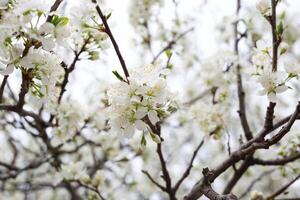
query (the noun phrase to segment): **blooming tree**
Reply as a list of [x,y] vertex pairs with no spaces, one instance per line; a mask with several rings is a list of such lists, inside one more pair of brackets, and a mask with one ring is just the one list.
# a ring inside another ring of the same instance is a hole
[[[249,199],[254,200],[299,199],[300,194],[297,188],[300,177],[300,135],[296,125],[300,115],[299,91],[300,57],[299,20],[289,12],[292,1],[274,0],[257,0],[255,5],[242,0],[231,1],[235,11],[223,17],[214,28],[219,49],[211,53],[201,52],[209,47],[196,42],[200,32],[207,31],[198,20],[213,1],[200,1],[186,13],[186,2],[178,0],[133,0],[129,2],[128,20],[135,35],[132,39],[123,28],[122,33],[133,46],[125,51],[118,41],[111,20],[115,20],[117,28],[119,19],[107,2],[92,0],[73,1],[69,0],[0,0],[0,72],[1,76],[0,101],[0,199],[70,199],[74,200],[147,199],[194,200],[206,197],[213,200]],[[134,52],[137,67],[129,67],[126,63],[128,51]],[[115,70],[111,66],[112,60],[118,61],[121,67]],[[102,73],[102,77],[97,76],[98,71]],[[88,76],[83,73],[87,71],[91,72]]]

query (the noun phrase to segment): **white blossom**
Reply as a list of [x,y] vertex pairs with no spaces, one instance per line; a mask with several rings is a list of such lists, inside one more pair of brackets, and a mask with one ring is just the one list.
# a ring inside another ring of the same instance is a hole
[[267,15],[270,11],[271,7],[270,0],[259,0],[256,5],[257,10],[264,15]]
[[260,95],[267,95],[269,100],[272,102],[276,102],[277,99],[276,96],[277,93],[281,93],[287,90],[288,88],[285,84],[285,80],[286,76],[285,72],[281,71],[275,72],[270,71],[272,70],[264,70],[263,72],[258,78],[259,83],[261,84],[264,89],[259,92]]
[[189,111],[194,121],[201,129],[205,134],[208,134],[213,136],[216,138],[218,138],[225,128],[225,124],[229,121],[228,109],[226,108],[229,106],[222,103],[213,104],[209,102],[203,102],[199,101],[199,102],[195,104],[191,107]]
[[57,184],[61,181],[65,179],[66,180],[77,180],[81,179],[86,175],[86,171],[85,166],[83,162],[69,162],[68,164],[64,164],[61,166],[61,170],[57,173],[56,178],[57,176],[57,180],[55,180],[56,185]]
[[108,100],[110,105],[108,111],[111,127],[116,131],[128,137],[129,137],[134,133],[136,129],[140,131],[151,131],[148,124],[147,118],[153,126],[163,118],[169,114],[168,109],[172,108],[171,93],[168,91],[165,79],[160,77],[164,71],[163,69],[155,65],[146,65],[146,66],[130,70],[129,83],[120,82],[112,86],[108,91]]
[[286,62],[285,63],[284,65],[286,72],[294,76],[296,76],[300,74],[300,64],[297,60],[293,59],[290,60]]
[[9,64],[6,66],[4,65],[3,67],[3,65],[0,61],[0,67],[1,65],[0,70],[0,74],[4,76],[7,75],[11,74],[14,70],[14,65],[13,64]]
[[35,97],[37,101],[40,101],[39,105],[43,105],[42,104],[50,101],[48,98],[55,97],[57,93],[56,84],[59,80],[63,73],[63,70],[60,64],[62,61],[58,56],[52,53],[46,51],[40,48],[35,50],[32,46],[27,55],[20,60],[19,65],[24,68],[33,70],[34,74],[33,81],[30,88],[30,94]]
[[270,43],[269,42],[269,41],[262,40],[259,40],[256,42],[256,46],[255,53],[252,58],[253,65],[254,64],[257,68],[257,69],[259,73],[261,69],[270,68],[272,63],[272,56],[271,58],[272,52],[272,48]]
[[59,106],[56,111],[58,123],[59,126],[54,128],[52,131],[53,135],[53,139],[52,143],[55,145],[58,145],[63,143],[71,139],[75,136],[77,131],[79,131],[84,122],[84,114],[82,107],[78,102],[69,100],[69,101],[65,102],[61,102]]

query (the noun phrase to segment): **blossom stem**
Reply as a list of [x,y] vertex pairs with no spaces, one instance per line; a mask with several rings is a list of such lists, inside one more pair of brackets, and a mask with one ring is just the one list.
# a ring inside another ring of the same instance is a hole
[[271,0],[271,4],[272,14],[270,24],[271,24],[272,32],[273,51],[272,62],[272,71],[275,72],[277,71],[277,67],[278,53],[278,49],[280,42],[280,40],[276,32],[276,7],[277,5],[276,0]]

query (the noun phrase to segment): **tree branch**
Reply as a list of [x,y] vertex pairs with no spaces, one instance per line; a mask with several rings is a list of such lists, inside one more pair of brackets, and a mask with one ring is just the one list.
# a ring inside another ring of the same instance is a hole
[[184,180],[188,177],[193,166],[193,163],[198,153],[198,152],[203,145],[204,143],[204,139],[202,139],[202,140],[195,150],[191,159],[187,168],[181,177],[178,181],[173,188],[174,191],[176,192]]
[[[249,141],[248,142],[247,144],[243,146],[238,150],[232,153],[230,157],[213,170],[209,174],[206,178],[209,182],[213,182],[216,178],[227,170],[230,166],[239,161],[243,159],[248,155],[252,154],[253,153],[258,149],[266,149],[275,144],[279,141],[284,137],[286,133],[288,133],[290,129],[296,120],[299,115],[300,111],[300,104],[299,102],[293,114],[289,120],[286,126],[282,128],[279,132],[272,137],[272,138],[265,140],[262,141],[259,135],[255,137],[253,142]],[[203,186],[203,179],[200,180],[200,181],[196,183],[190,192],[187,196],[185,196],[184,200],[195,200],[202,196],[203,194],[201,190]]]
[[9,76],[8,75],[4,76],[4,77],[1,84],[0,91],[0,105],[2,103],[3,99],[4,89],[7,82]]
[[83,44],[81,48],[78,52],[74,52],[75,54],[75,56],[72,63],[71,63],[69,67],[68,68],[64,62],[61,64],[63,67],[65,71],[63,82],[62,82],[60,94],[58,99],[58,103],[59,105],[61,101],[64,94],[66,90],[66,87],[69,81],[69,77],[72,72],[74,71],[76,64],[80,59],[80,55],[84,52],[86,47],[89,42],[90,38],[87,38]]
[[267,176],[275,171],[273,168],[272,170],[271,170],[264,172],[261,174],[250,183],[250,184],[241,195],[239,198],[240,199],[241,199],[247,195],[252,189],[256,183],[260,181],[266,176]]
[[270,160],[262,160],[257,158],[253,158],[252,160],[253,164],[260,165],[268,166],[269,165],[284,165],[291,162],[296,161],[298,159],[300,159],[300,153],[299,151],[296,155],[288,156],[290,157],[285,157],[280,159]]
[[247,157],[245,161],[243,161],[243,162],[239,168],[239,169],[234,172],[234,174],[227,184],[224,189],[223,194],[227,194],[231,192],[234,187],[243,175],[247,170],[251,164],[252,155],[248,156],[250,157]]
[[103,14],[101,10],[99,5],[98,5],[96,0],[92,0],[92,1],[96,6],[97,13],[98,13],[102,21],[105,28],[105,31],[108,35],[113,45],[120,62],[121,65],[124,73],[126,77],[126,80],[129,76],[129,73],[126,65],[121,53],[119,49],[119,47],[115,39],[107,22],[107,20],[105,16]]
[[283,186],[278,190],[266,198],[264,199],[267,200],[271,200],[275,199],[275,197],[279,196],[281,194],[285,191],[294,183],[300,178],[300,173],[299,175],[295,177],[295,178],[285,185]]
[[151,63],[154,64],[160,56],[162,54],[167,50],[172,48],[176,43],[179,40],[185,36],[185,35],[194,30],[194,28],[191,28],[187,30],[182,33],[172,40],[168,42],[166,46],[160,51],[155,55]]
[[152,183],[162,190],[162,191],[167,192],[166,188],[158,183],[158,182],[155,181],[147,171],[143,170],[142,169],[142,173],[144,173]]

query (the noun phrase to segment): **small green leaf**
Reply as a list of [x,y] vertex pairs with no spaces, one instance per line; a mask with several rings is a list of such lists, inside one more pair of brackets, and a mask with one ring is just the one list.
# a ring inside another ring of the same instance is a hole
[[287,49],[286,48],[282,48],[281,50],[280,48],[280,55],[281,55],[285,53],[286,53]]
[[279,19],[284,20],[286,15],[286,12],[284,11],[279,15]]
[[170,49],[167,49],[165,52],[166,55],[169,59],[172,55],[172,53]]
[[53,15],[51,21],[51,23],[55,26],[57,26],[59,22],[59,16],[55,15]]
[[63,26],[67,25],[69,22],[69,18],[65,17],[61,17],[58,25]]
[[111,72],[121,81],[125,81],[123,77],[115,70]]
[[106,15],[106,18],[107,20],[111,17],[112,13],[111,11],[110,13]]
[[277,26],[276,31],[278,36],[281,36],[283,34],[284,28],[283,24],[281,21]]
[[24,16],[28,15],[32,12],[34,11],[31,9],[27,9],[29,10],[25,10],[23,13]]
[[145,139],[145,134],[143,133],[140,144],[142,145],[140,146],[146,146],[147,144],[146,137]]
[[52,18],[51,23],[55,26],[59,26],[57,25],[62,26],[64,26],[68,24],[69,23],[69,19],[66,17],[60,17],[57,15],[53,15]]

